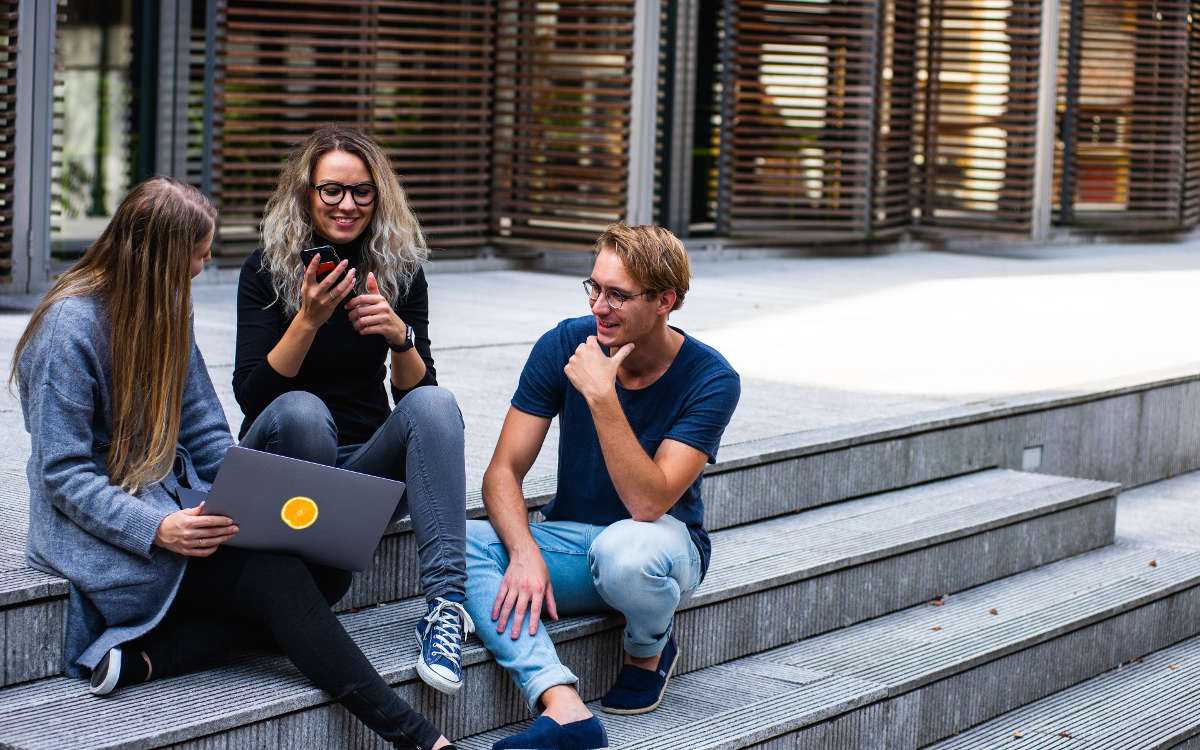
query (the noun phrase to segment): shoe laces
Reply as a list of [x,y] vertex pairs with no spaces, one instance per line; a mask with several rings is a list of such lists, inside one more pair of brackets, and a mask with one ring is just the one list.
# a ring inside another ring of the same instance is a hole
[[431,656],[445,659],[458,667],[461,656],[461,641],[468,635],[475,632],[475,626],[472,619],[461,603],[438,597],[435,605],[424,618],[425,622],[430,624],[431,631]]

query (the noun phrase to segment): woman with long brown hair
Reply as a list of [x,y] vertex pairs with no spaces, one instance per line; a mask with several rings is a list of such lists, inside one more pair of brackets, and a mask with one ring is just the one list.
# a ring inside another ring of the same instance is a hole
[[[462,417],[453,393],[438,386],[430,348],[428,287],[421,265],[428,254],[423,235],[386,153],[376,142],[358,130],[333,126],[316,130],[287,159],[262,221],[263,246],[246,260],[239,280],[237,339],[232,389],[245,415],[240,434],[243,446],[407,482],[406,493],[393,514],[411,516],[427,610],[415,627],[420,649],[416,670],[426,684],[451,695],[462,686],[461,642],[474,626],[465,609],[465,471]],[[333,267],[322,276],[319,270],[323,261]],[[389,407],[388,385],[396,405]]]
[[59,277],[35,311],[15,350],[12,377],[19,385],[25,424],[31,438],[28,561],[33,568],[69,579],[65,671],[74,677],[91,673],[91,692],[104,696],[122,686],[190,671],[226,654],[232,646],[278,646],[314,684],[330,692],[377,733],[402,748],[452,748],[436,728],[397,697],[354,644],[330,609],[349,587],[349,573],[306,563],[293,556],[248,551],[223,546],[238,530],[231,519],[180,506],[179,488],[207,489],[233,440],[192,331],[190,281],[204,268],[216,223],[216,212],[199,190],[162,176],[137,185],[122,202],[107,228],[76,265]]

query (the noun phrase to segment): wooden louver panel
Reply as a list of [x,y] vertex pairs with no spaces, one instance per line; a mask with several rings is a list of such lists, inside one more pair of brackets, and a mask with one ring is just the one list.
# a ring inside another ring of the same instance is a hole
[[499,239],[547,242],[589,242],[608,224],[623,217],[626,212],[634,20],[634,0],[498,0],[495,97],[493,229]]
[[920,37],[918,43],[918,124],[916,192],[920,195],[920,222],[929,225],[1027,232],[1031,227],[1035,163],[1038,71],[1041,4],[1038,0],[920,0]]
[[[1183,174],[1182,152],[1185,126],[1188,53],[1188,2],[1184,0],[1075,0],[1078,48],[1067,64],[1077,66],[1077,89],[1075,98],[1063,97],[1062,127],[1072,127],[1062,169],[1069,170],[1070,206],[1063,218],[1074,225],[1116,220],[1125,228],[1132,226],[1170,228],[1179,223]],[[1075,108],[1068,119],[1065,107]]]
[[337,123],[359,127],[370,133],[387,151],[433,249],[482,243],[487,231],[491,122],[493,12],[490,5],[469,0],[322,2],[318,0],[228,0],[222,33],[220,123],[223,129],[220,172],[215,191],[222,207],[223,237],[254,239],[264,205],[277,180],[278,170],[289,149],[320,124]]
[[16,78],[18,1],[0,2],[0,285],[12,282],[14,194],[13,173],[15,161],[16,115]]
[[1183,193],[1182,197],[1181,224],[1186,227],[1193,227],[1200,223],[1200,0],[1192,0],[1187,20],[1188,46],[1188,83],[1186,96]]
[[901,231],[911,224],[914,204],[912,187],[914,140],[916,133],[914,125],[917,19],[915,0],[880,0],[880,44],[877,95],[877,134],[873,157],[873,198],[872,235]]
[[[205,73],[207,59],[205,17],[206,3],[197,3],[193,8],[192,24],[190,38],[188,73],[186,146],[187,150],[187,181],[198,187],[202,186],[206,156],[204,149]],[[223,14],[224,0],[210,0],[218,3],[218,15]],[[214,126],[214,137],[218,131]]]
[[728,143],[729,227],[733,234],[794,239],[798,234],[861,237],[869,234],[871,219],[872,144],[875,122],[876,47],[879,35],[876,2],[836,2],[740,0],[733,20],[733,125]]

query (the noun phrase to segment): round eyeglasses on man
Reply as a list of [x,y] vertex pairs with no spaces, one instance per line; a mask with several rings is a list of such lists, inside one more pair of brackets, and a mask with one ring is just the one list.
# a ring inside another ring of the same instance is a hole
[[375,199],[377,194],[377,186],[369,182],[363,182],[350,185],[331,181],[310,185],[317,193],[323,203],[330,206],[335,206],[341,203],[345,194],[349,192],[354,203],[358,206],[362,207],[370,205]]
[[589,298],[589,305],[594,306],[602,292],[609,307],[616,310],[621,309],[624,304],[630,300],[651,293],[647,290],[634,293],[629,293],[613,288],[604,289],[591,278],[581,281]]

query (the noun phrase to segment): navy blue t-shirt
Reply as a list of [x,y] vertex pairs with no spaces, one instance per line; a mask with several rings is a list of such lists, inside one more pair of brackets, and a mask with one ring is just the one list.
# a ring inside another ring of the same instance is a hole
[[[563,321],[540,338],[529,355],[511,404],[520,411],[543,418],[559,417],[558,489],[555,498],[542,510],[546,520],[566,520],[606,526],[631,516],[617,494],[605,464],[590,410],[581,394],[571,385],[563,369],[578,346],[597,331],[594,317],[587,316]],[[654,384],[633,391],[616,384],[617,397],[626,417],[645,452],[653,457],[664,438],[680,442],[706,453],[709,463],[715,463],[720,440],[740,397],[740,377],[717,351],[677,329],[686,339],[668,370]],[[707,571],[712,547],[704,527],[700,475],[668,512],[686,524],[701,556],[702,574]]]

